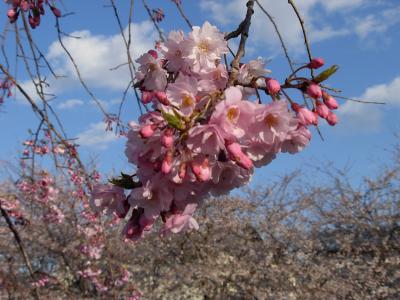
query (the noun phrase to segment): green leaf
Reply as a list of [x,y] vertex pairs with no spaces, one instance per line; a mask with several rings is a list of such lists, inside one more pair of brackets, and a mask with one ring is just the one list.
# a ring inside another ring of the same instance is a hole
[[134,189],[139,187],[143,185],[142,184],[133,180],[133,176],[128,175],[123,173],[121,173],[121,176],[116,178],[113,178],[109,180],[110,183],[116,186],[121,187],[125,189]]
[[184,129],[184,125],[179,114],[174,110],[174,114],[170,114],[166,112],[162,111],[163,118],[165,119],[169,126],[180,130]]
[[338,65],[334,65],[329,68],[325,70],[314,78],[314,80],[316,83],[320,83],[326,80],[332,75],[338,71],[339,67]]

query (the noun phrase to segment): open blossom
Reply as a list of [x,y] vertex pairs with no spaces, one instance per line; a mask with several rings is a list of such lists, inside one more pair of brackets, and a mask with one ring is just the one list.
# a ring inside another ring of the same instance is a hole
[[202,27],[193,26],[193,30],[189,35],[186,46],[190,52],[188,58],[193,60],[193,69],[196,73],[202,68],[215,68],[215,64],[217,60],[220,60],[222,55],[228,53],[227,43],[225,39],[223,34],[214,26],[212,26],[209,22],[205,22]]
[[230,87],[225,92],[225,100],[221,101],[215,108],[215,110],[210,120],[210,124],[214,124],[220,128],[221,135],[226,139],[234,141],[236,139],[242,138],[245,134],[247,128],[254,116],[255,105],[253,102],[247,101],[242,99],[242,92],[237,87]]
[[190,59],[186,57],[189,55],[189,49],[184,42],[184,33],[181,31],[171,31],[166,42],[165,43],[162,52],[164,56],[167,61],[166,67],[169,71],[174,72],[183,71],[187,71],[190,63]]
[[139,80],[144,80],[143,85],[146,89],[150,91],[157,90],[164,90],[167,84],[167,77],[166,79],[167,72],[161,67],[161,62],[156,59],[153,55],[149,53],[145,53],[140,57],[136,60],[140,65],[136,74],[136,78]]
[[196,101],[197,89],[197,80],[193,77],[181,75],[176,81],[168,86],[167,92],[167,96],[171,104],[177,106],[180,112],[185,116],[190,116],[193,112],[196,106],[197,100]]
[[97,212],[101,211],[106,210],[111,213],[115,210],[119,202],[123,202],[125,199],[124,189],[110,184],[99,184],[95,186],[91,195],[90,203],[93,210]]

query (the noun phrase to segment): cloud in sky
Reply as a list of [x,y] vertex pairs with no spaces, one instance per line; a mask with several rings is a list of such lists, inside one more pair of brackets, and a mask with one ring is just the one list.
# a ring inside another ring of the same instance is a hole
[[[131,79],[127,65],[124,65],[127,61],[126,49],[122,38],[120,34],[110,36],[96,35],[87,30],[81,31],[73,32],[69,35],[81,37],[77,38],[64,37],[63,42],[79,67],[82,77],[89,86],[93,88],[107,88],[117,90],[125,89]],[[54,83],[55,90],[58,90],[76,84],[77,76],[73,65],[70,61],[65,52],[56,40],[50,45],[47,57],[54,66],[58,74],[67,75],[69,79],[65,80],[61,79]],[[143,53],[150,49],[154,48],[154,41],[158,39],[153,26],[149,20],[144,22],[132,24],[131,28],[132,36],[132,44],[131,49],[133,57],[136,58]],[[115,70],[111,71],[110,69],[120,65],[123,65]]]
[[341,106],[339,111],[339,115],[344,124],[343,127],[348,128],[355,128],[361,130],[370,130],[377,131],[381,128],[381,124],[384,112],[384,108],[397,109],[400,107],[400,75],[388,83],[375,85],[368,88],[359,98],[366,101],[372,101],[385,102],[387,105],[381,105],[365,104],[348,101]]
[[[361,9],[371,2],[367,0],[300,0],[295,2],[305,21],[305,24],[312,42],[317,42],[341,36],[356,35],[362,39],[374,32],[379,32],[383,33],[400,21],[400,6],[390,8],[385,10],[379,9],[373,14],[362,15]],[[271,13],[278,25],[285,41],[292,52],[297,53],[304,51],[302,32],[292,8],[288,5],[287,1],[265,0],[259,0],[262,6]],[[227,1],[201,0],[200,5],[201,9],[210,13],[212,18],[217,22],[224,25],[228,25],[236,24],[243,19],[245,13],[244,0],[239,0]],[[252,20],[252,32],[250,37],[253,41],[263,45],[266,45],[273,49],[278,45],[278,40],[271,24],[256,4],[255,14]],[[334,18],[337,22],[333,24],[329,21]],[[379,5],[378,1],[370,5]],[[355,14],[356,9],[360,9]]]
[[85,103],[81,100],[77,99],[71,99],[64,101],[57,105],[57,108],[61,110],[67,110],[72,109],[79,106],[81,106]]
[[98,150],[102,150],[106,149],[109,145],[111,143],[118,140],[119,138],[114,132],[106,131],[106,124],[103,122],[94,123],[90,124],[88,128],[77,136],[77,143],[82,146],[89,147]]

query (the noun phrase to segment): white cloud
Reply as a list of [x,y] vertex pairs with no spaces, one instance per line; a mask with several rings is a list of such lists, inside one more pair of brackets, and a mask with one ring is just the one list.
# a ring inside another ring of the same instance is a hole
[[107,148],[109,144],[119,139],[115,133],[105,130],[107,125],[103,122],[99,122],[90,124],[89,128],[77,136],[77,143],[83,146],[103,150]]
[[[355,34],[362,38],[373,32],[385,32],[400,20],[400,7],[396,7],[382,11],[376,8],[377,13],[366,16],[361,16],[360,8],[365,6],[368,0],[297,0],[296,4],[305,21],[306,28],[310,36],[311,42],[317,42],[340,36]],[[285,41],[292,52],[299,53],[304,51],[302,32],[297,19],[291,7],[287,1],[267,0],[258,0],[261,4],[274,18],[279,27]],[[246,9],[244,0],[234,0],[230,1],[220,0],[201,0],[200,5],[201,9],[210,13],[212,18],[217,22],[223,25],[237,25],[243,19]],[[253,17],[250,37],[252,44],[256,43],[269,46],[270,49],[277,49],[278,41],[275,31],[267,18],[255,3],[255,13]],[[334,18],[335,24],[330,24],[331,14]],[[380,5],[376,1],[373,5]],[[357,13],[354,9],[358,9]]]
[[85,103],[81,100],[77,99],[69,99],[57,105],[57,108],[61,110],[66,110],[74,108],[80,106],[81,106]]
[[[66,37],[62,40],[77,64],[83,78],[89,87],[108,88],[120,90],[125,88],[130,80],[130,77],[127,65],[122,66],[116,70],[112,71],[110,69],[127,62],[126,49],[120,34],[110,36],[94,35],[88,29],[70,33],[81,38],[74,38]],[[77,76],[73,65],[59,43],[56,41],[51,44],[47,57],[55,68],[58,74],[68,75],[68,79],[57,80],[53,85],[56,90],[66,89],[73,84],[76,85]],[[132,24],[131,28],[132,36],[132,44],[131,49],[133,57],[137,57],[148,50],[154,47],[154,42],[157,38],[152,24],[148,20],[138,24]]]
[[381,121],[383,117],[385,106],[391,110],[400,107],[400,76],[389,83],[385,84],[379,84],[370,87],[358,98],[365,101],[384,102],[387,104],[385,105],[365,104],[349,101],[343,104],[339,109],[339,114],[344,123],[343,126],[347,128],[352,128],[350,126],[364,130],[379,130],[381,126]]
[[371,14],[365,17],[361,18],[355,18],[355,31],[358,36],[363,39],[367,38],[373,33],[383,33],[387,31],[391,27],[395,25],[400,22],[400,7],[395,7],[397,8],[388,9],[381,12],[373,15]]

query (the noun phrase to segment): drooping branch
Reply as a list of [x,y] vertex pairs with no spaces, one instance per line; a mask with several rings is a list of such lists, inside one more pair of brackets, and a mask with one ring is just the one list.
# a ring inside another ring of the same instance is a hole
[[268,18],[272,24],[277,34],[281,44],[281,46],[283,49],[287,60],[289,65],[292,72],[294,72],[294,68],[293,63],[289,55],[288,50],[286,46],[280,31],[277,24],[272,16],[261,4],[258,0],[256,0],[257,5],[259,6],[262,11]]

